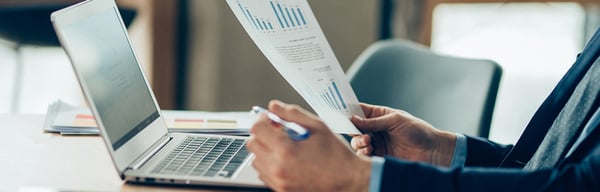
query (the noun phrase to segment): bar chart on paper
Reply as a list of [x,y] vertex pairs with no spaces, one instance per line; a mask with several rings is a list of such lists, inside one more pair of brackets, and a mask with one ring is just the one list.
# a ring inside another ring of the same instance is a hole
[[245,16],[248,22],[254,26],[256,30],[268,32],[274,30],[272,22],[270,20],[263,17],[258,17],[256,14],[255,16],[251,10],[247,7],[243,5],[242,4],[242,3],[238,1],[237,4],[240,10]]
[[[308,28],[308,23],[305,17],[305,14],[300,5],[295,5],[288,3],[282,3],[278,1],[270,1],[262,7],[248,7],[241,1],[237,1],[237,6],[241,14],[243,14],[247,22],[255,29],[262,32],[273,32],[277,29],[283,31],[281,32],[295,31]],[[264,14],[267,13],[270,15],[259,15],[255,13],[260,13]]]
[[319,93],[321,97],[330,108],[340,110],[347,110],[348,108],[341,93],[340,94],[339,88],[336,83],[336,82],[332,80],[326,85],[328,86]]
[[362,133],[348,119],[354,115],[365,117],[358,100],[345,76],[344,72],[330,46],[307,0],[225,0],[242,26],[257,46],[275,68],[302,97],[335,133],[358,134]]
[[289,29],[305,27],[308,26],[302,10],[299,6],[290,5],[286,4],[282,4],[278,1],[270,1],[271,9],[272,7],[273,12],[277,18],[279,25],[282,29]]

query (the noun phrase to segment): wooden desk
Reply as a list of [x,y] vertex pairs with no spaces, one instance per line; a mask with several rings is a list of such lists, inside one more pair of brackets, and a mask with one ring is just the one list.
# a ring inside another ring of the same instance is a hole
[[120,179],[101,138],[97,136],[61,136],[56,134],[44,133],[42,129],[44,115],[14,115],[0,114],[0,165],[2,169],[0,173],[0,191],[18,191],[24,189],[37,187],[45,189],[65,191],[186,191],[207,191],[206,189],[186,188],[174,188],[127,184]]

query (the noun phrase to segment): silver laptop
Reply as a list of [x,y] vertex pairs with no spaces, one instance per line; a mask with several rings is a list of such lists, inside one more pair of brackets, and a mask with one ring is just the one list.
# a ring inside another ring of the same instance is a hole
[[154,96],[141,69],[130,42],[124,25],[114,0],[89,0],[52,13],[51,19],[56,32],[69,57],[86,98],[101,130],[101,135],[107,147],[114,164],[121,178],[130,182],[160,184],[185,184],[263,188],[264,184],[258,179],[258,175],[251,165],[253,156],[245,147],[247,137],[224,136],[182,133],[169,133]]

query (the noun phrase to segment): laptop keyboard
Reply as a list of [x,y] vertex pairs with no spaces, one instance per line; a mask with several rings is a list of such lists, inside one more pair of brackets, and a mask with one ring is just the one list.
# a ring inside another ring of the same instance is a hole
[[202,176],[211,177],[223,177],[230,178],[241,165],[249,154],[245,146],[246,140],[244,139],[223,138],[199,136],[189,136],[181,143],[152,170],[152,173],[164,174]]

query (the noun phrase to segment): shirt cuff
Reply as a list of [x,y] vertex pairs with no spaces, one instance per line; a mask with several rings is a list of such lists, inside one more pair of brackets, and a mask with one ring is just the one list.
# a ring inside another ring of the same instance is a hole
[[371,157],[371,174],[369,186],[369,191],[372,192],[376,192],[380,191],[381,179],[383,172],[383,167],[385,162],[385,158],[376,156],[372,156],[374,157]]
[[452,160],[450,166],[450,168],[463,167],[466,161],[467,153],[467,137],[462,134],[460,134],[456,133],[456,141],[455,148]]

